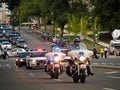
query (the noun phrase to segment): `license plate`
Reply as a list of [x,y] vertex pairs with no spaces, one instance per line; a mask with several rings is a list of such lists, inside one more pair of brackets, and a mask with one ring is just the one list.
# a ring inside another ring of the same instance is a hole
[[55,67],[59,67],[59,64],[55,64]]
[[65,67],[69,65],[69,63],[67,62],[62,62],[62,65],[65,66]]
[[84,52],[79,52],[79,55],[82,56],[84,55]]
[[86,67],[86,65],[85,64],[81,64],[80,67],[80,68],[85,69]]

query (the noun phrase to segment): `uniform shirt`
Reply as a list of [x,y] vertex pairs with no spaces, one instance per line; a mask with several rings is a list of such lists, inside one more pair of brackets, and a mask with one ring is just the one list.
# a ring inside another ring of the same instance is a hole
[[83,50],[87,49],[86,45],[82,43],[80,43],[79,46],[73,45],[71,49],[72,50],[79,50],[79,49]]

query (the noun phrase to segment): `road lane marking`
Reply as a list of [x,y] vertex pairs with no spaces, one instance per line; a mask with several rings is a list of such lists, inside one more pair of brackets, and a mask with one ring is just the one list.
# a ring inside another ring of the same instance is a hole
[[111,74],[118,73],[118,71],[114,71],[110,72],[105,72],[105,74]]
[[3,66],[1,65],[0,65],[1,68]]
[[54,79],[54,80],[59,82],[63,80],[60,79]]
[[17,72],[20,70],[16,69],[16,73]]
[[33,73],[29,73],[28,75],[33,76],[34,74]]
[[109,63],[109,65],[114,65],[114,63]]
[[107,77],[116,79],[120,79],[120,77],[112,76],[107,76]]
[[120,65],[120,63],[116,64],[119,65]]
[[9,68],[10,68],[12,67],[8,64],[5,65]]
[[107,88],[103,88],[103,90],[116,90],[118,89]]
[[107,65],[107,63],[100,63],[103,65]]
[[98,65],[100,63],[93,63],[94,65]]

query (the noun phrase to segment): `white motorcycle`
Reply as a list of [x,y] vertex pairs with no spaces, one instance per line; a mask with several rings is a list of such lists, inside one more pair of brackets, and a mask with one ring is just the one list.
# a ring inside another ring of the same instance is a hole
[[46,55],[45,55],[47,59],[47,63],[45,67],[45,72],[47,72],[51,77],[52,78],[58,79],[59,75],[62,74],[63,70],[63,65],[62,64],[63,58],[67,55],[64,53],[60,52],[56,51],[58,52],[54,51],[52,52],[46,53]]
[[81,49],[77,50],[72,50],[68,52],[68,56],[72,57],[71,58],[71,61],[70,59],[69,65],[66,69],[66,74],[71,77],[72,77],[74,82],[78,82],[80,80],[81,83],[85,83],[86,79],[86,77],[87,77],[89,72],[90,72],[88,68],[91,68],[89,67],[90,63],[89,60],[90,58],[93,54],[93,52],[87,49]]

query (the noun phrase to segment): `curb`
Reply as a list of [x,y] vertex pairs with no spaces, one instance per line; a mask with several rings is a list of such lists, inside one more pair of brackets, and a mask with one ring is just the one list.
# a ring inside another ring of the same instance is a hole
[[108,66],[100,65],[92,65],[93,68],[98,68],[111,69],[116,69],[120,70],[120,66],[110,66],[106,65]]

